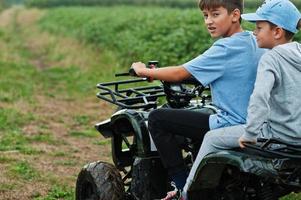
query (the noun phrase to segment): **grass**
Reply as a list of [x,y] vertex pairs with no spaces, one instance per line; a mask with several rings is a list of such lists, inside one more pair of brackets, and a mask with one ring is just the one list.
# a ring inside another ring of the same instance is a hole
[[76,137],[84,137],[95,138],[99,136],[99,135],[94,129],[92,130],[76,131],[71,131],[70,134],[71,136]]
[[[1,66],[0,71],[1,77],[5,76],[8,78],[1,78],[0,81],[1,88],[0,89],[1,94],[0,100],[4,102],[13,102],[22,98],[26,100],[30,100],[31,95],[33,94],[34,84],[29,83],[31,82],[31,81],[30,77],[34,76],[33,71],[29,70],[24,70],[24,66],[20,65],[16,65],[8,63],[0,63]],[[13,68],[20,71],[17,73],[12,72],[11,68]]]
[[39,177],[40,176],[38,171],[31,166],[31,164],[25,161],[20,161],[10,167],[10,176],[14,178],[14,177],[19,178],[26,180],[30,180],[30,181]]
[[44,197],[37,197],[33,199],[36,200],[54,200],[59,199],[70,200],[74,199],[74,190],[71,188],[66,186],[62,186],[54,185],[50,190],[48,193],[48,195]]
[[111,139],[105,139],[107,140],[96,141],[93,143],[101,146],[105,146],[111,143]]
[[68,157],[69,156],[66,152],[58,151],[57,152],[53,152],[51,155],[54,157]]
[[75,116],[74,119],[78,126],[79,125],[87,125],[89,123],[90,119],[90,117],[86,115],[78,115],[80,116]]
[[99,155],[100,146],[93,143],[101,139],[100,134],[93,129],[93,124],[104,119],[110,114],[111,108],[107,106],[101,109],[102,104],[97,99],[95,85],[104,76],[99,68],[110,68],[116,64],[112,52],[104,52],[99,57],[99,50],[80,43],[74,40],[41,32],[36,26],[36,20],[44,14],[41,10],[26,10],[22,8],[14,8],[4,11],[0,17],[0,127],[0,169],[1,173],[0,186],[0,199],[36,199],[40,200],[65,199],[74,199],[74,185],[76,181],[76,176],[84,164],[100,159],[110,161],[110,143],[101,146],[103,154]]
[[8,191],[13,190],[17,187],[16,186],[15,184],[0,184],[0,192],[3,191]]
[[32,113],[20,113],[22,112],[12,108],[3,109],[5,108],[0,108],[0,130],[19,130],[20,127],[25,124],[28,123],[34,119],[34,117]]
[[24,136],[19,132],[7,132],[9,133],[3,134],[1,136],[0,147],[0,151],[4,151],[19,150],[24,150],[27,143],[27,142]]
[[8,163],[16,161],[15,159],[5,156],[0,156],[0,163]]
[[49,144],[54,145],[58,145],[62,143],[60,141],[55,139],[51,133],[45,133],[47,134],[43,134],[35,135],[33,136],[28,138],[28,141],[33,142],[40,142]]

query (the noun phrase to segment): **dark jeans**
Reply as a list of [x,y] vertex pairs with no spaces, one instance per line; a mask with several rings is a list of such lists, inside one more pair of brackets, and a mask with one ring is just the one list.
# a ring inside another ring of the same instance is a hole
[[209,130],[209,114],[207,114],[195,111],[180,109],[176,109],[162,108],[154,110],[150,114],[148,120],[149,129],[162,161],[163,165],[167,168],[170,175],[174,174],[186,169],[182,154],[182,151],[178,142],[175,136],[177,135],[186,137],[192,139],[193,141],[197,141],[201,142],[204,136]]

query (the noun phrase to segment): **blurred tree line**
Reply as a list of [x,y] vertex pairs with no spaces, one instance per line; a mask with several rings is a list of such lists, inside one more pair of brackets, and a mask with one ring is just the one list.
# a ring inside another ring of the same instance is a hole
[[[123,5],[127,5],[150,6],[162,6],[167,7],[188,8],[192,8],[197,6],[198,0],[0,0],[0,8],[7,7],[16,4],[24,4],[29,7],[38,7],[45,8],[49,7],[66,6],[104,6]],[[262,4],[263,0],[244,0],[245,6],[248,9],[255,9]],[[301,0],[290,0],[300,9],[301,9]]]
[[25,0],[0,0],[0,10],[1,10],[7,7],[18,4],[24,4],[25,2]]
[[4,8],[4,0],[0,0],[0,10],[1,12]]
[[20,4],[24,4],[25,0],[1,0],[4,1],[5,4],[9,6],[11,5]]
[[[177,7],[182,8],[189,8],[196,7],[197,5],[198,0],[24,0],[26,5],[30,7],[45,7],[68,6],[97,6],[95,5],[103,6],[121,5],[120,4],[126,5],[153,6]],[[245,0],[245,7],[247,8],[254,9],[261,5],[264,0]],[[301,8],[301,1],[299,0],[290,0],[299,8]],[[21,1],[23,0],[18,0]]]

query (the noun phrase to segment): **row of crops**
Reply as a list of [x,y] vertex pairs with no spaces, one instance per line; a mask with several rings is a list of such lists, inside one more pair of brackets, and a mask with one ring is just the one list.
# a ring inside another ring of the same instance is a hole
[[122,64],[128,65],[134,60],[139,60],[144,61],[158,59],[163,64],[179,64],[179,62],[184,62],[208,48],[212,43],[206,30],[202,26],[202,22],[200,12],[196,9],[182,9],[139,7],[119,6],[114,8],[94,7],[81,7],[60,8],[48,10],[47,14],[40,23],[43,29],[51,32],[74,36],[80,40],[97,46],[100,49],[110,49],[117,53],[118,58]]
[[174,7],[188,8],[195,7],[197,4],[197,0],[26,0],[26,5],[28,6],[41,7],[45,7],[66,6],[80,5],[89,6],[93,6],[98,5],[102,6],[121,5],[119,4],[126,5],[138,5],[142,6],[151,5]]
[[[92,44],[100,49],[108,49],[116,52],[117,58],[121,63],[128,66],[134,60],[146,61],[155,59],[160,61],[162,65],[167,65],[180,64],[185,62],[201,53],[209,47],[213,41],[210,37],[203,23],[202,15],[198,9],[190,9],[160,8],[121,6],[116,7],[74,7],[50,9],[40,22],[42,29],[55,33],[59,33],[69,36],[75,37],[81,41]],[[243,23],[243,26],[248,29],[252,29],[253,25],[249,23]],[[299,32],[296,39],[301,42],[301,36]]]
[[[71,35],[85,42],[93,44],[101,49],[106,48],[111,49],[118,53],[118,59],[125,64],[129,64],[133,60],[140,60],[144,61],[156,59],[160,60],[162,64],[178,64],[186,61],[202,52],[210,46],[212,42],[203,24],[200,13],[197,9],[190,9],[182,10],[178,9],[156,8],[115,7],[113,8],[60,8],[49,10],[47,15],[41,20],[41,25],[45,30],[57,33],[62,33],[66,35]],[[300,35],[296,38],[300,40]]]
[[[88,6],[100,5],[103,6],[109,6],[118,4],[119,6],[120,4],[127,5],[140,5],[144,6],[146,5],[150,5],[173,7],[188,8],[196,7],[198,0],[27,0],[25,1],[27,6],[44,7],[65,6],[83,5]],[[262,4],[263,0],[245,0],[245,6],[248,8],[256,8],[260,5]],[[292,0],[300,9],[301,7],[301,1],[299,0]]]

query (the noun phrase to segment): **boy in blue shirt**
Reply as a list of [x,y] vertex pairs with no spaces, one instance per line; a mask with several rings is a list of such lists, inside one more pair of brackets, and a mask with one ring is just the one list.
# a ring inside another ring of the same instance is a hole
[[204,157],[210,153],[232,148],[239,147],[244,148],[244,143],[256,143],[256,137],[273,138],[279,138],[288,142],[301,142],[301,105],[300,101],[301,97],[301,79],[301,44],[297,42],[292,42],[293,35],[301,28],[301,14],[295,6],[288,0],[273,0],[265,2],[255,13],[242,15],[242,18],[248,21],[256,22],[256,28],[254,32],[259,47],[272,49],[265,53],[260,60],[255,84],[248,108],[248,114],[246,124],[217,129],[209,132],[205,135],[201,148],[191,170],[184,189],[184,192],[188,190],[190,184],[193,179],[198,166]]
[[201,142],[206,132],[212,129],[240,124],[244,124],[246,120],[248,102],[253,89],[256,74],[257,66],[259,59],[263,53],[263,50],[258,48],[255,38],[252,33],[243,31],[241,27],[241,14],[243,10],[243,0],[199,0],[199,6],[203,13],[206,27],[212,38],[220,38],[207,51],[190,61],[180,66],[173,66],[155,69],[147,69],[144,63],[139,62],[133,63],[132,66],[138,76],[146,77],[171,82],[178,82],[193,76],[204,86],[210,85],[213,103],[217,108],[217,114],[210,115],[198,112],[180,109],[158,109],[151,112],[148,119],[149,129],[163,164],[167,169],[169,174],[179,190],[183,188],[187,177],[187,170],[182,155],[181,149],[177,143],[174,135],[180,135]]

